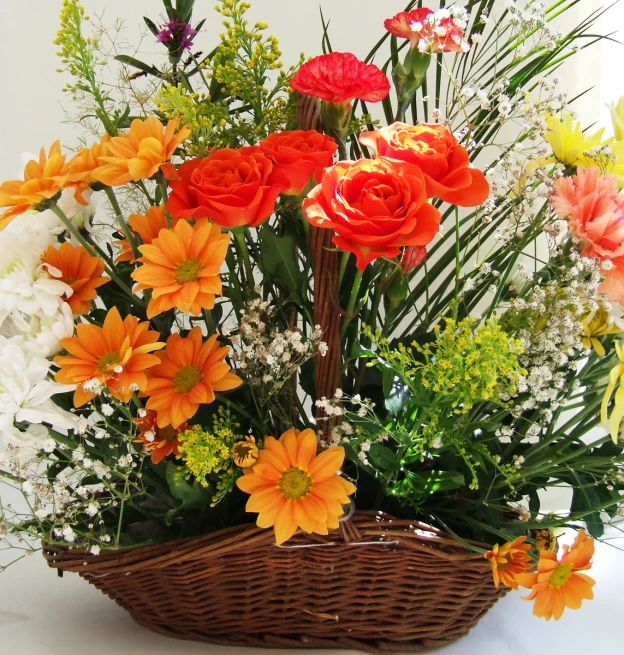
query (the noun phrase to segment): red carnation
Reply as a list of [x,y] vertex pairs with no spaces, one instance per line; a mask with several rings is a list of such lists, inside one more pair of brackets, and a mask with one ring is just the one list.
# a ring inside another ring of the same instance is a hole
[[351,53],[334,53],[318,56],[301,66],[292,78],[290,82],[291,87],[299,93],[314,96],[331,103],[349,103],[355,99],[371,102],[377,102],[383,100],[390,92],[390,83],[385,74],[376,65],[364,63]]

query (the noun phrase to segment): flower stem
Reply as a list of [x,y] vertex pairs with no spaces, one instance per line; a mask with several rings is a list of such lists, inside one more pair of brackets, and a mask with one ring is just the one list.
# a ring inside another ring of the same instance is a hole
[[351,252],[344,251],[341,258],[338,279],[338,293],[340,290],[342,282],[348,263],[350,256]]
[[364,271],[360,270],[357,270],[354,280],[348,305],[341,331],[341,339],[343,338],[350,323],[354,317],[354,311]]
[[104,191],[108,199],[115,214],[115,218],[126,238],[132,250],[135,261],[140,256],[135,239],[131,231],[127,222],[124,218],[118,201],[112,187],[106,186]]
[[166,208],[168,201],[168,189],[167,182],[162,173],[159,173],[158,178],[158,185],[160,189],[162,198],[161,199],[162,204],[165,209],[165,218],[167,230],[171,228],[171,218],[169,214],[166,210]]
[[254,281],[253,271],[249,254],[249,252],[245,236],[245,232],[246,228],[236,228],[232,230],[235,237],[239,250],[240,254],[242,258],[245,272],[246,281],[250,291],[253,289]]

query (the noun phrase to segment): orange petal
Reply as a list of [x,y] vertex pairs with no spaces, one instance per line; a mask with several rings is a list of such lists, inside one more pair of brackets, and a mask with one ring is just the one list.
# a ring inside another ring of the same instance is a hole
[[330,479],[335,475],[342,465],[345,455],[343,447],[332,447],[319,454],[310,464],[308,471],[313,480],[317,482]]
[[274,526],[275,537],[277,545],[280,545],[293,536],[297,529],[297,524],[294,515],[292,501],[288,501],[283,504],[277,514]]

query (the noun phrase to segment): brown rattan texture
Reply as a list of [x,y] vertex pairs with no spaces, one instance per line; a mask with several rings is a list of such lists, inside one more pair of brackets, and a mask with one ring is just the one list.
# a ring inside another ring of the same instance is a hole
[[480,554],[468,553],[459,544],[442,533],[421,523],[398,520],[373,512],[358,512],[328,538],[299,534],[280,548],[275,545],[272,530],[261,530],[253,526],[239,526],[201,537],[126,550],[105,551],[98,556],[60,546],[44,545],[44,554],[50,566],[61,571],[76,572],[128,610],[139,624],[170,637],[241,646],[280,648],[343,648],[372,652],[413,651],[445,645],[465,635],[505,592],[494,588],[489,564]]

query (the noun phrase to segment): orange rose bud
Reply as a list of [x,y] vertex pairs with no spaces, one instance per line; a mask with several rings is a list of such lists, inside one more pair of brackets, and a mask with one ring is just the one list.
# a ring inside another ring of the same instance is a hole
[[403,246],[426,246],[438,232],[441,219],[440,212],[426,201],[425,183],[422,172],[418,167],[408,163],[384,158],[371,160],[364,159],[352,162],[340,162],[325,172],[320,185],[313,189],[303,203],[303,210],[310,223],[316,227],[335,230],[333,243],[341,249],[355,254],[358,270],[364,270],[369,263],[380,257],[394,258],[398,256]]
[[215,151],[205,158],[186,161],[173,175],[168,171],[171,190],[166,210],[175,218],[207,218],[217,224],[229,229],[245,226],[256,227],[273,213],[278,195],[290,187],[287,175],[274,164],[259,147],[227,148]]
[[398,122],[379,130],[361,134],[359,138],[361,144],[373,149],[378,157],[386,157],[411,163],[421,167],[425,180],[427,197],[437,197],[446,202],[465,207],[477,206],[485,202],[489,194],[489,184],[481,171],[470,167],[470,161],[466,149],[458,143],[454,136],[445,126],[438,124],[420,124],[413,126]]
[[305,131],[301,130],[296,130],[271,134],[259,144],[260,149],[275,165],[277,169],[283,171],[288,178],[290,186],[283,194],[296,196],[301,194],[313,177],[316,183],[320,182],[324,169],[333,165],[333,156],[338,146],[333,139],[314,130]]

